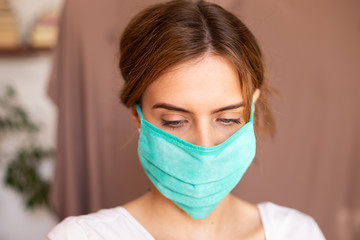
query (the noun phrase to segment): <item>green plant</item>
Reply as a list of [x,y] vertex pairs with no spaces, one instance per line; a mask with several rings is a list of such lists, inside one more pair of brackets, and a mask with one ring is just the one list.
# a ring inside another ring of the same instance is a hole
[[25,110],[20,106],[16,104],[16,93],[14,89],[10,86],[6,86],[3,91],[0,95],[0,107],[3,113],[0,116],[0,132],[11,131],[17,131],[36,132],[40,129],[30,120]]
[[23,197],[28,208],[33,208],[40,205],[49,205],[48,196],[50,184],[49,182],[42,178],[38,171],[40,165],[43,160],[52,156],[52,150],[45,149],[37,144],[34,137],[40,130],[39,126],[31,120],[23,107],[17,103],[16,94],[15,90],[12,87],[8,86],[0,94],[0,132],[3,136],[6,134],[18,134],[22,133],[27,135],[27,139],[26,143],[17,148],[15,154],[7,160],[4,183],[8,186],[19,192]]

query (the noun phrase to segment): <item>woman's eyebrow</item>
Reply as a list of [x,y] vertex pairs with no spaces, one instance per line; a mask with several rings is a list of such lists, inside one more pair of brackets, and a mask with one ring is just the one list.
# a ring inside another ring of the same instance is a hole
[[155,104],[152,108],[152,109],[163,108],[169,110],[182,112],[187,113],[193,113],[185,109],[178,107],[176,107],[176,106],[164,103],[157,103],[159,104]]
[[[176,106],[169,104],[163,103],[159,103],[157,104],[156,104],[152,107],[153,109],[162,108],[169,110],[182,112],[187,113],[193,114],[192,113],[192,112],[188,110]],[[237,103],[239,104],[234,104],[220,108],[216,110],[212,111],[211,115],[212,114],[228,110],[236,109],[244,106],[243,103]]]
[[212,114],[221,112],[223,111],[236,109],[244,106],[244,104],[242,103],[237,103],[239,104],[234,104],[227,106],[221,108],[213,111]]

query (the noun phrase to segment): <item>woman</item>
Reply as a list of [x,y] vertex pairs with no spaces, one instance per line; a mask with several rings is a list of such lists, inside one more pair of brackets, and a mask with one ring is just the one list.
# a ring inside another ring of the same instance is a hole
[[217,5],[202,1],[194,2],[182,0],[156,5],[144,10],[133,19],[123,33],[120,45],[121,52],[120,67],[125,83],[120,99],[126,106],[131,107],[135,124],[140,134],[138,151],[140,160],[146,173],[154,185],[146,194],[120,207],[104,210],[85,216],[67,218],[49,233],[48,239],[277,239],[325,239],[313,218],[294,210],[279,206],[272,203],[251,204],[234,196],[230,193],[239,181],[254,158],[255,152],[255,130],[273,131],[272,127],[263,123],[272,123],[271,115],[267,107],[266,94],[269,90],[264,80],[264,69],[260,50],[254,37],[240,20],[233,15]]

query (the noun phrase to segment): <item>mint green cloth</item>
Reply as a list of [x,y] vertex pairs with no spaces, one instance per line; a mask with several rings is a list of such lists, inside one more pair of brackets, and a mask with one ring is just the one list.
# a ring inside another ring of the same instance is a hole
[[210,213],[218,204],[237,184],[251,163],[255,155],[256,147],[256,141],[253,126],[253,112],[248,123],[247,123],[225,141],[218,145],[210,147],[202,147],[187,142],[156,127],[144,119],[140,107],[136,105],[137,111],[140,117],[141,123],[138,151],[140,160],[145,171],[152,182],[163,195],[174,202],[178,206],[190,215],[194,219],[199,219],[206,218]]

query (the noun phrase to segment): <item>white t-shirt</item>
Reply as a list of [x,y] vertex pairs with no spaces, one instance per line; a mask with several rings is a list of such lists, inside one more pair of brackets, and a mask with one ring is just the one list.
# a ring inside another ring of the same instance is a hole
[[[116,207],[116,208],[101,210],[95,213],[76,217],[69,217],[53,228],[47,237],[51,240],[67,240],[74,239],[78,240],[119,239],[154,240],[155,239],[124,207]],[[325,239],[316,222],[311,217],[296,210],[280,206],[270,202],[265,202],[257,205],[259,209],[261,218],[265,232],[266,240],[321,240]]]

